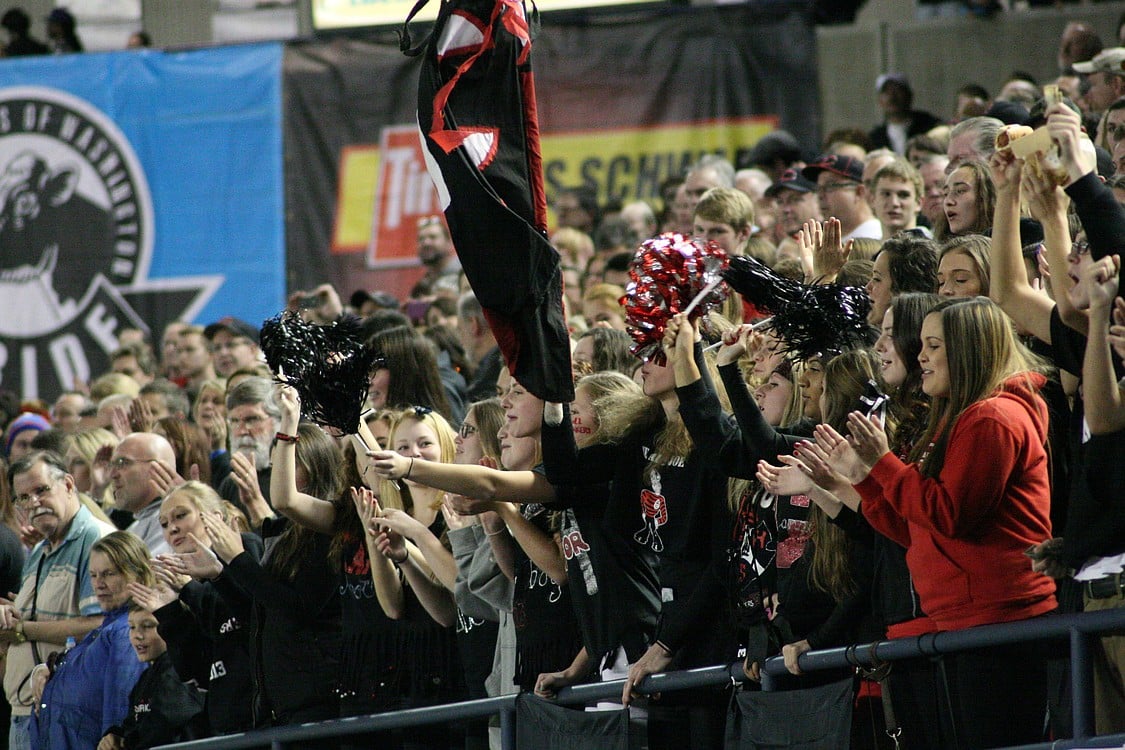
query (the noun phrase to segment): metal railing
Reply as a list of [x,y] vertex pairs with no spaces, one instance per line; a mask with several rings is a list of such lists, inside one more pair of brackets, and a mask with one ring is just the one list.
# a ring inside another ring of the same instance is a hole
[[[803,672],[855,667],[874,667],[885,662],[946,654],[961,651],[1038,640],[1069,640],[1071,655],[1072,704],[1074,739],[1023,746],[1009,750],[1062,750],[1080,747],[1123,747],[1125,735],[1094,737],[1091,644],[1097,634],[1125,630],[1125,608],[1095,612],[1048,616],[1015,622],[807,652],[800,656],[797,663]],[[316,723],[280,727],[162,746],[156,750],[230,750],[270,746],[279,750],[291,742],[337,738],[408,727],[500,715],[503,750],[515,750],[515,715],[517,694],[497,697]],[[730,664],[648,676],[640,687],[642,692],[673,692],[679,690],[736,683],[744,680],[741,663]],[[571,686],[560,691],[555,702],[565,705],[583,704],[620,697],[625,680]],[[781,657],[772,657],[763,664],[762,690],[772,690],[774,677],[788,674]]]

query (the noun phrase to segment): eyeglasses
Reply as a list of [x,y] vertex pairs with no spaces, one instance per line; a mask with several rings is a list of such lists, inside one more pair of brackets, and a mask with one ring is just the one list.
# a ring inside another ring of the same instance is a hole
[[26,508],[30,506],[33,502],[40,503],[44,497],[48,495],[53,489],[52,485],[45,484],[35,488],[29,493],[18,495],[13,498],[14,503],[17,507]]
[[467,439],[478,432],[478,427],[475,426],[468,423],[462,423],[458,431],[459,436],[463,439]]
[[429,216],[418,219],[416,228],[421,229],[429,226],[440,225],[442,224],[441,218],[435,215]]
[[228,418],[228,423],[231,429],[236,430],[242,427],[253,429],[259,427],[262,423],[266,421],[266,418],[258,415],[255,415],[244,418]]
[[134,464],[141,463],[151,463],[156,462],[156,459],[133,459],[119,456],[111,459],[109,463],[110,468],[124,469]]
[[1090,254],[1090,244],[1086,241],[1077,241],[1072,244],[1071,252],[1078,257],[1084,256]]
[[799,191],[787,189],[785,192],[776,199],[777,204],[781,206],[788,206],[800,204],[804,200],[806,193]]
[[851,182],[836,182],[834,183],[827,183],[817,186],[816,190],[817,196],[823,196],[831,192],[843,189],[859,187],[859,183]]

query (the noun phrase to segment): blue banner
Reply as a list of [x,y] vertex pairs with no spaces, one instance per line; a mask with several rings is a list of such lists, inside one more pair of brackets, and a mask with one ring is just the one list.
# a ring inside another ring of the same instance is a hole
[[59,392],[107,371],[119,329],[139,325],[157,335],[173,319],[206,324],[229,314],[258,324],[284,306],[285,254],[281,124],[281,45],[266,44],[185,52],[139,51],[20,59],[0,62],[0,386],[27,397],[52,398]]

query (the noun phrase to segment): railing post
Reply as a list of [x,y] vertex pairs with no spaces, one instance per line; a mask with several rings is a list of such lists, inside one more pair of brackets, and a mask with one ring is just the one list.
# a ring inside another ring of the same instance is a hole
[[1096,637],[1084,632],[1078,626],[1069,627],[1070,640],[1073,729],[1074,739],[1079,740],[1094,736],[1093,678],[1090,657],[1091,638]]
[[510,707],[506,707],[501,710],[500,717],[501,745],[502,750],[516,750],[516,712],[515,712],[514,704]]

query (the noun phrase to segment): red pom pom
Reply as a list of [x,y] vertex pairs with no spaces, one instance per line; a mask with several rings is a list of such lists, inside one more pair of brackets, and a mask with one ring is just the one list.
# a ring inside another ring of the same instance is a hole
[[[621,301],[625,308],[627,330],[636,342],[631,351],[635,356],[663,365],[665,360],[661,343],[667,323],[672,316],[681,312],[710,284],[718,280],[729,261],[725,252],[714,242],[703,243],[676,233],[667,233],[646,241],[638,248],[630,267],[627,292]],[[724,282],[719,282],[689,314],[690,321],[704,316],[727,298],[729,291]]]

